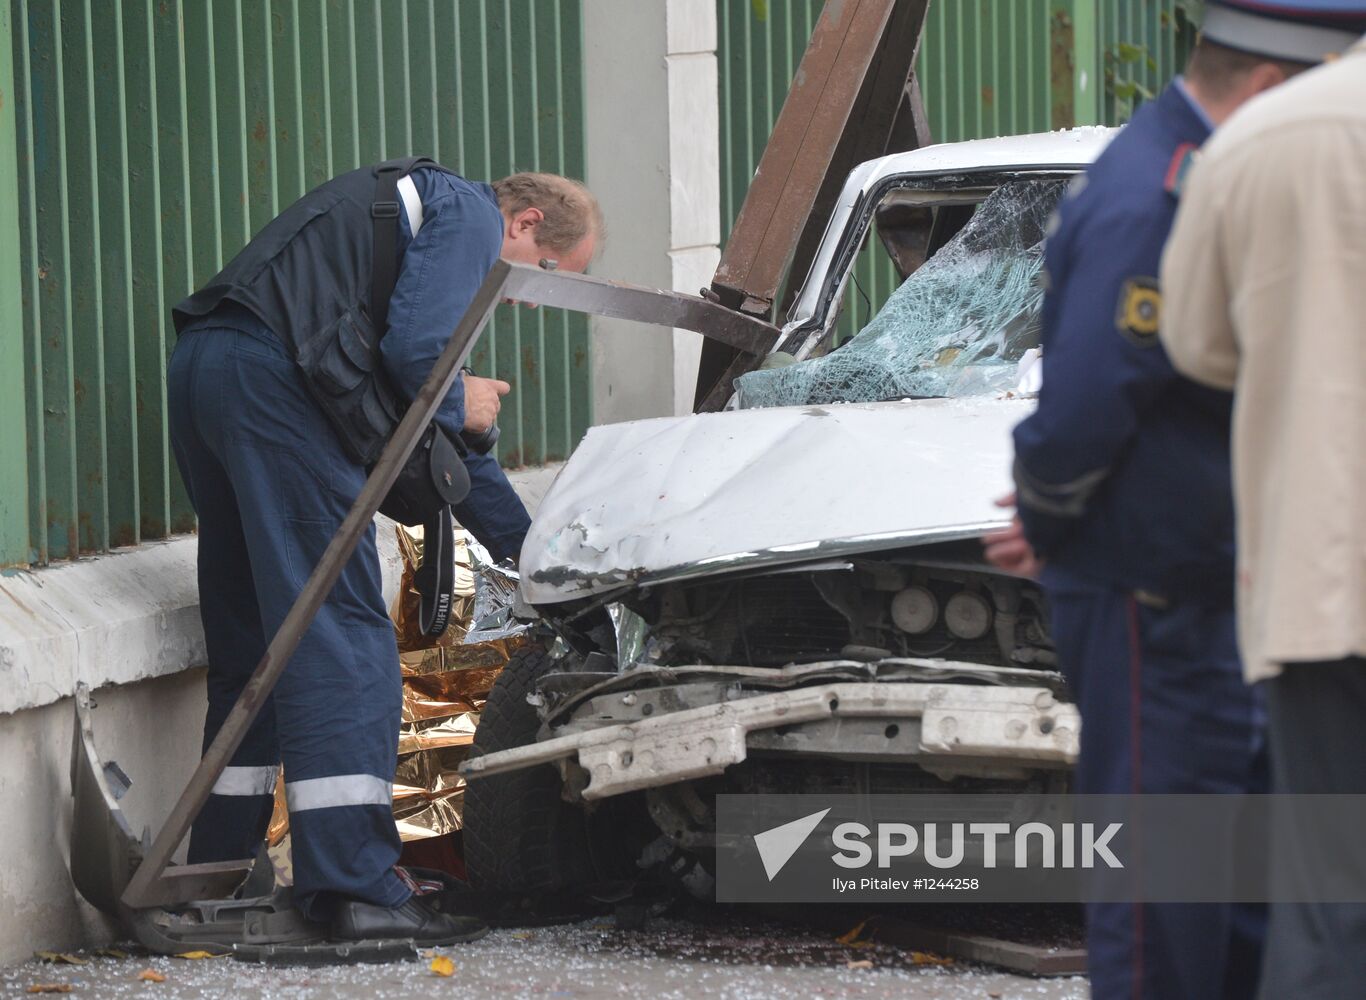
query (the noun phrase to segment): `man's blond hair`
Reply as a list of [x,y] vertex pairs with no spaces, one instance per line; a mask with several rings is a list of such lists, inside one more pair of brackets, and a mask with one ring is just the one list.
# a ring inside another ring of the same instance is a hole
[[536,244],[557,253],[569,253],[591,234],[600,246],[604,236],[604,227],[601,209],[594,195],[579,181],[550,173],[520,172],[492,183],[502,212],[510,217],[532,207],[539,209],[544,216],[537,229]]

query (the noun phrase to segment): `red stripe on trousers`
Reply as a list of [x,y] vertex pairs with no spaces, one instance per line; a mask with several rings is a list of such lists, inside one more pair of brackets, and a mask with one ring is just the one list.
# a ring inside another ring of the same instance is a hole
[[[1141,793],[1142,744],[1141,733],[1142,716],[1141,702],[1142,649],[1139,628],[1139,609],[1135,599],[1131,594],[1127,599],[1130,663],[1129,677],[1130,701],[1131,791],[1136,795]],[[1142,902],[1135,902],[1134,907],[1134,961],[1133,1000],[1142,1000],[1143,972],[1144,912]],[[1136,842],[1137,863],[1141,868],[1141,842]]]

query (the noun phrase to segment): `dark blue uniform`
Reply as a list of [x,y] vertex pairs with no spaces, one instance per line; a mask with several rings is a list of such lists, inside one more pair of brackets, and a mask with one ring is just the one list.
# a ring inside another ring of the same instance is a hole
[[[183,330],[169,366],[168,385],[172,446],[198,517],[200,597],[209,662],[205,747],[213,739],[244,684],[366,480],[366,471],[347,456],[279,337],[247,309],[227,301]],[[401,684],[394,633],[382,599],[374,526],[368,530],[192,829],[192,862],[252,857],[270,817],[276,770],[283,759],[291,822],[296,899],[307,914],[325,919],[336,895],[392,907],[404,902],[410,891],[391,871],[401,849],[390,806],[401,708]],[[437,170],[421,169],[412,175],[424,209],[416,237],[400,212],[399,269],[382,346],[385,368],[401,394],[412,398],[502,247],[502,217],[492,189]],[[473,488],[456,515],[498,558],[516,555],[530,522],[523,506],[492,457],[472,455],[466,460]],[[458,380],[436,417],[453,437],[464,425],[463,384]]]
[[[1081,793],[1190,793],[1259,791],[1265,780],[1261,709],[1241,678],[1233,616],[1233,528],[1229,444],[1231,397],[1177,376],[1157,338],[1162,303],[1157,281],[1161,253],[1176,211],[1180,178],[1193,150],[1208,137],[1210,126],[1178,83],[1139,111],[1062,204],[1044,255],[1049,284],[1043,307],[1043,383],[1037,411],[1015,430],[1017,500],[1026,537],[1047,563],[1043,581],[1049,596],[1059,660],[1076,694],[1083,721],[1076,790]],[[1088,907],[1089,963],[1094,997],[1209,998],[1251,996],[1255,988],[1263,919],[1250,907],[1096,904]]]

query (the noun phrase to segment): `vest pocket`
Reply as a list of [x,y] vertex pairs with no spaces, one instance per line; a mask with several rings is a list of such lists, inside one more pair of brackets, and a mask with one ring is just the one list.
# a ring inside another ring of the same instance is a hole
[[[343,312],[336,320],[310,336],[299,346],[295,360],[311,393],[335,430],[348,457],[367,468],[376,462],[405,410],[380,364],[379,342],[367,315],[358,307]],[[469,492],[470,482],[463,460],[464,446],[446,436],[435,423],[430,423],[400,472],[380,510],[408,525],[423,524],[444,507],[462,501]]]
[[373,429],[381,429],[385,439],[397,424],[399,418],[394,412],[395,408],[387,393],[381,391],[378,380],[374,380],[366,388],[362,396],[358,415],[358,432],[365,433]]
[[377,347],[372,344],[352,312],[348,311],[337,320],[333,334],[322,347],[317,362],[317,375],[320,388],[333,393],[344,394],[356,389],[375,368]]
[[363,312],[358,307],[345,311],[334,321],[307,338],[298,349],[297,362],[314,397],[337,431],[344,449],[353,460],[367,466],[376,460],[397,421],[398,407],[391,388],[380,369],[378,340]]

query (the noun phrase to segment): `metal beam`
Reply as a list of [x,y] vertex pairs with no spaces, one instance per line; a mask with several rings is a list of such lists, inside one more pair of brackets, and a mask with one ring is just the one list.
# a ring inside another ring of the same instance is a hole
[[[915,148],[930,136],[912,74],[930,0],[844,0],[826,3],[763,154],[713,280],[711,292],[722,305],[751,315],[772,318],[786,279],[790,287],[806,273],[822,235],[824,224],[848,173],[859,163],[891,151]],[[720,345],[707,343],[703,349],[695,401],[699,409],[713,408],[728,396],[732,379],[755,363]]]
[[712,288],[726,305],[759,315],[770,311],[806,220],[832,167],[842,138],[856,119],[856,105],[866,80],[871,77],[881,44],[896,5],[896,0],[847,0],[825,5],[759,163],[754,180],[740,210],[715,275]]
[[[991,920],[959,919],[960,927],[944,926],[945,920],[929,905],[907,907],[895,913],[879,913],[867,923],[862,939],[1002,968],[1033,977],[1084,975],[1086,968],[1086,950],[1067,943],[1065,939],[1080,935],[1070,908],[1056,904],[1019,906],[1010,904],[994,908],[984,903],[984,912],[991,911]],[[837,933],[866,916],[867,911],[825,906],[802,911],[811,922]],[[990,935],[973,928],[989,922]],[[1015,937],[1035,938],[1039,943],[1011,940]],[[1039,934],[1040,921],[1043,927],[1056,928],[1049,933]],[[781,921],[786,915],[775,910],[773,915]],[[1064,940],[1048,941],[1048,936]]]
[[739,351],[761,355],[771,348],[779,333],[777,328],[764,320],[737,312],[701,297],[673,291],[629,284],[581,274],[514,267],[508,277],[505,297],[526,303],[563,308],[605,317],[628,320],[697,332],[722,345]]

